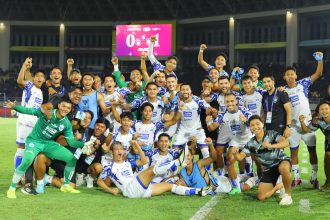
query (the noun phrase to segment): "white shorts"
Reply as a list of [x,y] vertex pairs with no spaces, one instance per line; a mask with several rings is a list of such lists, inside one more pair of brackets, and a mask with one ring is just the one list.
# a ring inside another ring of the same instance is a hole
[[217,140],[216,142],[216,146],[225,146],[230,140],[230,136],[229,136],[230,134],[228,130],[227,126],[223,125],[220,125],[218,132]]
[[303,134],[302,132],[297,129],[299,128],[291,128],[291,134],[289,140],[290,144],[290,148],[295,148],[299,147],[300,141],[303,140],[307,146],[314,147],[316,146],[316,137],[315,132],[307,133]]
[[251,139],[252,135],[251,137],[247,136],[249,137],[244,137],[244,138],[240,136],[231,136],[230,142],[229,143],[229,147],[235,147],[241,149],[245,148],[244,147],[248,142]]
[[125,197],[132,198],[146,198],[151,197],[152,189],[152,185],[150,184],[146,187],[141,181],[138,176],[134,176],[136,177],[128,184],[127,184],[123,190],[123,194]]
[[33,128],[34,127],[27,126],[22,124],[18,122],[16,128],[16,133],[17,137],[16,140],[16,144],[21,144],[25,145],[25,142],[27,137],[31,132]]
[[232,190],[232,186],[231,182],[228,177],[222,176],[216,176],[215,178],[217,182],[218,186],[216,190],[214,191],[217,193],[228,193]]
[[208,146],[205,142],[206,136],[204,131],[201,127],[200,129],[196,129],[192,131],[189,131],[181,129],[178,131],[175,142],[174,141],[173,146],[178,146],[186,144],[190,139],[191,137],[195,136],[197,139],[197,143],[200,147],[207,146]]

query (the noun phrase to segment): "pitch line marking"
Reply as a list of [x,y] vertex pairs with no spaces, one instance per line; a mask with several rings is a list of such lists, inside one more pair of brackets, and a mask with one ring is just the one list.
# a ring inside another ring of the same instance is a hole
[[213,196],[212,199],[211,199],[202,207],[189,219],[192,220],[199,220],[203,219],[211,212],[212,208],[216,206],[219,201],[220,196]]

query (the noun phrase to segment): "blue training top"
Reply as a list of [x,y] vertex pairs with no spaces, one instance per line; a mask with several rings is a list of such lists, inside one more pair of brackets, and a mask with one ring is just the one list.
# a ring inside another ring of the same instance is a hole
[[91,122],[89,126],[89,128],[93,129],[96,121],[99,117],[99,111],[97,97],[98,94],[96,90],[89,95],[86,96],[84,95],[78,105],[80,110],[83,111],[89,110],[93,112],[94,116],[93,115],[93,119]]
[[[201,173],[199,168],[197,164],[197,162],[194,162],[192,171],[190,175],[187,174],[187,172],[186,168],[181,169],[180,174],[183,179],[188,187],[199,188],[205,187],[208,185],[205,180]],[[206,169],[205,172],[207,172]]]

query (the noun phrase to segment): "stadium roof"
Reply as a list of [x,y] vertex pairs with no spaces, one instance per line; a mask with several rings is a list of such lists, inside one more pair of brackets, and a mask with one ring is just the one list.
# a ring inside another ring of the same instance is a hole
[[313,6],[330,3],[330,0],[1,0],[0,15],[0,20],[16,20],[69,21],[121,21],[144,20],[155,20],[178,19],[192,18],[213,16],[231,14],[258,12],[262,11]]

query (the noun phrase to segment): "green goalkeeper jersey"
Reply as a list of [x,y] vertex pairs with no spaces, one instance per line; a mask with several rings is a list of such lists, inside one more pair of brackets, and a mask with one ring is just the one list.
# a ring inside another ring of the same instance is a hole
[[66,116],[61,119],[57,118],[56,113],[56,109],[51,110],[51,118],[49,121],[46,117],[41,111],[33,108],[26,108],[22,106],[15,106],[14,109],[18,112],[25,114],[34,115],[38,117],[38,120],[33,128],[32,132],[29,134],[27,138],[31,138],[35,140],[42,141],[52,141],[62,133],[65,137],[69,146],[77,148],[81,148],[84,146],[84,142],[74,140],[74,138],[71,124],[69,120]]

